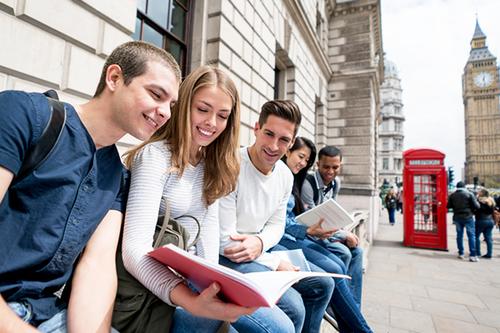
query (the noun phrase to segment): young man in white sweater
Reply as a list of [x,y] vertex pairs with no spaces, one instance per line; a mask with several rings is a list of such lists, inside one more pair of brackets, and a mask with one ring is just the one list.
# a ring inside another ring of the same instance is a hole
[[[289,169],[280,159],[292,145],[301,121],[301,115],[296,103],[276,100],[264,104],[258,121],[255,125],[254,132],[256,139],[253,145],[241,149],[241,166],[236,190],[219,201],[219,213],[221,236],[220,263],[244,273],[269,270],[298,270],[291,263],[281,260],[269,250],[275,249],[284,232],[287,203],[292,189],[293,177]],[[296,284],[283,295],[275,308],[255,311],[251,316],[265,325],[271,325],[282,318],[282,312],[286,313],[292,322],[296,332],[319,332],[322,316],[333,291],[333,280],[329,278],[307,278]],[[314,270],[322,271],[312,265]]]

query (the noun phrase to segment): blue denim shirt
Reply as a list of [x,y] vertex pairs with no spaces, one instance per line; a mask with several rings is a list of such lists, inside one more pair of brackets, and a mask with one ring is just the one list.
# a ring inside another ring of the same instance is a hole
[[[32,307],[33,315],[32,324],[36,324],[51,317],[67,305],[52,295],[70,279],[75,264],[84,247],[101,220],[110,209],[124,211],[126,200],[125,172],[115,145],[96,150],[92,139],[81,122],[74,108],[67,104],[67,120],[62,136],[47,160],[34,172],[11,186],[0,204],[0,293],[7,302],[14,301],[27,303]],[[30,145],[37,140],[48,121],[48,103],[43,95],[10,91],[0,93],[0,165],[16,174]]]
[[297,239],[302,240],[307,236],[307,226],[304,225],[297,222],[295,218],[295,214],[293,210],[295,206],[295,198],[292,193],[289,198],[287,205],[286,219],[285,232],[283,237],[291,240],[296,241]]

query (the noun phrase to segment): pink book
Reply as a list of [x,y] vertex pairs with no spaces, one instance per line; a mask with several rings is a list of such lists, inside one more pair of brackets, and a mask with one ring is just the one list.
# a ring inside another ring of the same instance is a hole
[[216,282],[221,286],[220,297],[224,300],[241,306],[252,307],[270,307],[274,306],[281,296],[288,288],[301,279],[309,277],[318,276],[342,278],[351,278],[347,275],[319,272],[271,271],[251,273],[244,274],[234,270],[218,264],[210,262],[202,258],[187,252],[171,244],[151,251],[148,255],[169,267],[177,273],[186,278],[200,290],[207,288],[211,283]]

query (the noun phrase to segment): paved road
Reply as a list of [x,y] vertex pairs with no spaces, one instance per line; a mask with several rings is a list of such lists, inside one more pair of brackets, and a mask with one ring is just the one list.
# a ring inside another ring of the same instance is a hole
[[[451,223],[451,215],[448,216],[448,252],[408,248],[402,246],[403,232],[401,215],[399,213],[396,226],[390,226],[387,222],[387,212],[383,211],[381,221],[376,239],[370,251],[367,271],[364,276],[363,311],[375,333],[396,333],[419,332],[426,333],[484,333],[500,333],[500,234],[497,228],[494,232],[494,258],[490,260],[482,259],[477,263],[457,259],[454,227]],[[485,245],[483,241],[482,253],[485,254]],[[331,332],[325,328],[324,332]]]

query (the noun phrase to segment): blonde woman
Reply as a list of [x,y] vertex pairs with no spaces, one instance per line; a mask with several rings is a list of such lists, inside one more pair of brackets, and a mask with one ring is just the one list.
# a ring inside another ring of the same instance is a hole
[[[173,218],[188,214],[197,218],[201,224],[199,241],[189,251],[214,262],[218,262],[219,234],[218,211],[217,200],[235,189],[239,168],[238,151],[240,108],[239,95],[232,80],[220,69],[204,66],[193,71],[181,84],[178,101],[173,108],[171,119],[148,140],[128,154],[126,163],[131,172],[131,183],[123,232],[122,251],[124,266],[132,275],[161,300],[176,308],[170,332],[215,332],[223,321],[233,321],[242,315],[252,313],[250,309],[222,302],[216,295],[220,287],[214,284],[199,293],[194,291],[181,279],[164,266],[146,255],[153,249],[153,237],[158,214],[165,211],[164,197],[168,201]],[[194,238],[198,228],[189,220],[178,219]],[[160,98],[158,87],[149,87],[150,93]],[[154,120],[148,118],[154,127]]]

